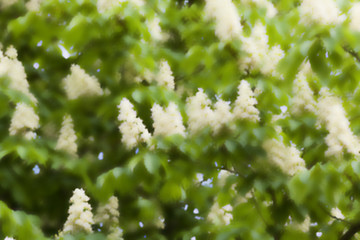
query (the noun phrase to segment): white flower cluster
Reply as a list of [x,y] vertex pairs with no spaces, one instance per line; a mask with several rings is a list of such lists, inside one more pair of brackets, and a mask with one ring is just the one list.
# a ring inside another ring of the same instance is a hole
[[186,101],[186,110],[188,117],[188,126],[190,134],[195,134],[205,127],[209,125],[215,134],[227,124],[231,123],[235,119],[242,119],[256,122],[260,120],[259,115],[259,111],[254,107],[257,103],[248,81],[242,80],[238,88],[238,96],[234,105],[233,112],[232,114],[230,103],[219,99],[214,105],[214,109],[213,111],[211,101],[203,91],[202,89],[199,89],[195,96],[188,97]]
[[109,10],[110,10],[115,7],[120,5],[120,0],[97,0],[97,6],[98,12],[103,13]]
[[30,93],[29,88],[29,84],[26,78],[27,78],[24,67],[21,62],[17,58],[17,52],[14,47],[10,46],[7,50],[4,55],[0,49],[0,77],[8,77],[10,81],[8,86],[12,89],[20,92],[29,98],[36,105],[37,101],[34,96]]
[[168,63],[166,60],[161,60],[160,64],[159,65],[159,70],[156,74],[149,70],[150,69],[145,69],[142,75],[140,76],[136,76],[134,79],[135,82],[139,83],[143,80],[148,81],[146,82],[150,83],[154,81],[160,86],[163,86],[170,90],[174,90],[175,88],[174,76]]
[[56,149],[59,150],[63,150],[70,154],[74,156],[76,156],[77,152],[77,146],[76,141],[77,137],[75,133],[74,128],[73,121],[70,115],[66,115],[63,120],[61,129],[60,130],[60,135],[57,142]]
[[278,63],[284,56],[284,52],[279,45],[274,46],[270,48],[268,44],[268,36],[266,33],[266,28],[261,22],[257,22],[253,28],[249,37],[242,37],[243,44],[242,48],[248,56],[240,61],[240,67],[243,69],[249,69],[247,70],[255,69],[259,69],[260,72],[267,75],[277,76],[276,68]]
[[8,7],[18,2],[18,0],[0,0],[0,9],[3,9]]
[[245,80],[241,80],[240,84],[238,87],[238,96],[235,102],[235,106],[233,111],[235,120],[236,119],[246,119],[251,121],[256,122],[260,120],[259,114],[259,110],[254,106],[257,104],[257,99],[253,96],[255,95],[251,88],[250,84]]
[[266,16],[269,18],[271,18],[275,16],[278,12],[273,3],[267,0],[243,0],[242,3],[248,4],[253,3],[259,8],[265,8],[266,10]]
[[144,0],[97,0],[97,6],[98,12],[103,13],[110,10],[115,7],[120,5],[123,3],[128,2],[138,7],[142,7],[145,3]]
[[201,130],[205,127],[209,126],[213,130],[215,134],[227,123],[231,121],[232,117],[232,113],[230,111],[230,107],[229,103],[222,100],[219,100],[215,105],[215,110],[212,110],[211,105],[211,101],[203,91],[203,89],[199,89],[195,96],[188,97],[186,101],[186,110],[188,117],[188,126],[190,134],[195,134]]
[[240,23],[241,19],[239,15],[236,7],[231,0],[206,0],[206,4],[204,9],[206,17],[209,19],[215,19],[215,33],[218,38],[222,41],[226,42],[231,40],[240,38],[242,31],[242,27]]
[[85,193],[84,189],[78,189],[78,188],[73,191],[73,195],[70,199],[71,206],[68,211],[69,215],[64,225],[63,231],[60,235],[68,233],[75,233],[79,232],[92,233],[91,225],[94,224],[92,210],[91,206],[88,202],[89,198]]
[[160,63],[160,67],[159,72],[156,77],[156,81],[160,86],[164,86],[168,89],[170,90],[174,90],[175,86],[174,77],[172,76],[172,72],[170,67],[167,61],[163,60]]
[[233,119],[233,115],[231,111],[231,109],[230,102],[219,99],[214,105],[213,118],[211,122],[211,127],[214,133],[217,134],[226,124],[230,123]]
[[33,139],[37,136],[36,135],[33,131],[39,127],[39,118],[34,111],[34,109],[28,105],[24,103],[17,103],[15,111],[12,117],[10,126],[9,131],[10,135],[15,135],[19,134],[23,135],[26,139]]
[[180,113],[176,104],[172,102],[171,102],[165,110],[159,105],[155,103],[151,109],[152,115],[154,131],[154,136],[162,135],[163,136],[169,136],[175,134],[179,134],[183,136],[185,136],[185,128],[183,124],[182,119],[181,113]]
[[208,97],[203,91],[203,89],[199,89],[195,96],[189,97],[186,100],[186,112],[188,116],[188,124],[189,132],[193,134],[197,133],[198,132],[202,129],[207,126],[210,126],[214,115],[213,111],[210,106],[211,105],[211,101]]
[[307,81],[307,77],[311,75],[312,73],[311,66],[309,62],[308,61],[302,65],[301,68],[294,81],[293,88],[293,93],[294,97],[292,103],[292,108],[291,110],[293,114],[298,115],[299,115],[304,112],[309,112],[316,113],[316,103],[313,96],[313,92],[309,86],[308,82]]
[[64,87],[67,95],[69,99],[76,99],[81,96],[101,95],[104,93],[103,92],[97,79],[93,76],[88,75],[84,70],[80,68],[80,66],[73,64],[71,67],[71,74],[64,78]]
[[161,42],[161,41],[165,41],[167,39],[167,35],[163,33],[161,28],[160,25],[160,19],[157,17],[155,17],[150,20],[147,20],[146,23],[149,32],[153,40]]
[[326,156],[340,156],[343,152],[344,148],[346,148],[348,152],[355,155],[359,155],[360,148],[360,144],[359,140],[352,132],[350,128],[350,122],[346,117],[346,113],[342,105],[341,100],[334,96],[329,93],[327,89],[321,89],[320,94],[320,98],[318,104],[318,115],[320,122],[324,124],[329,133],[328,134],[325,139],[326,144],[328,145],[328,149],[325,153]]
[[16,240],[14,238],[10,237],[5,237],[5,239],[3,240]]
[[28,1],[25,5],[28,11],[38,11],[40,10],[40,6],[43,0],[32,0]]
[[106,227],[109,233],[108,238],[108,239],[113,240],[122,240],[122,232],[118,225],[119,225],[119,218],[120,214],[118,210],[119,205],[117,197],[113,196],[112,197],[111,196],[106,204],[104,204],[100,205],[94,218],[94,222],[101,224]]
[[356,2],[355,4],[354,2],[349,12],[350,14],[350,22],[349,26],[353,31],[357,31],[360,32],[360,2]]
[[303,0],[299,8],[300,15],[301,21],[305,24],[314,24],[312,23],[319,24],[328,25],[340,23],[344,20],[344,15],[341,15],[340,9],[338,7],[336,1],[332,0]]
[[269,160],[279,167],[284,172],[292,176],[296,174],[296,173],[305,169],[305,164],[304,160],[300,156],[300,151],[293,145],[287,147],[281,142],[274,139],[264,141],[263,147],[267,154]]
[[344,220],[345,218],[345,217],[342,213],[340,209],[336,207],[337,208],[332,208],[331,211],[331,215],[336,218],[339,219]]
[[311,220],[309,216],[307,215],[302,223],[296,223],[295,222],[294,227],[297,229],[305,233],[307,233],[309,231],[311,223]]
[[231,205],[229,204],[220,208],[220,207],[217,201],[212,205],[212,206],[208,215],[207,218],[210,221],[214,224],[217,225],[229,225],[231,221],[233,218],[232,213],[231,213],[233,209]]
[[[9,87],[14,90],[18,91],[28,97],[33,104],[37,104],[36,98],[30,93],[29,88],[29,84],[26,78],[25,70],[21,62],[17,60],[17,52],[14,47],[10,46],[5,53],[5,57],[0,49],[0,77],[8,77],[10,81],[9,83]],[[9,130],[10,135],[22,134],[26,139],[32,139],[36,137],[34,130],[39,127],[39,117],[35,114],[34,108],[25,103],[17,103],[15,111],[12,118],[11,123]]]
[[122,122],[120,123],[119,129],[122,134],[122,141],[128,149],[131,149],[141,142],[150,143],[151,135],[146,128],[141,119],[137,117],[137,112],[133,109],[133,105],[127,98],[123,98],[118,106],[119,110],[118,120]]

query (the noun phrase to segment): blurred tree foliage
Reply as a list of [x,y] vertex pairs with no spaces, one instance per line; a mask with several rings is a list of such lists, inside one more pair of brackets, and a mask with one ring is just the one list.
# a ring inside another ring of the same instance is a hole
[[[99,11],[96,0],[43,0],[39,9],[27,10],[28,1],[20,0],[7,7],[3,6],[0,10],[0,38],[3,52],[11,45],[18,51],[18,58],[24,66],[31,92],[37,99],[36,111],[41,121],[34,140],[27,140],[20,136],[9,136],[9,128],[16,103],[24,96],[8,88],[5,75],[0,80],[0,239],[10,236],[18,240],[54,238],[66,220],[70,197],[75,188],[84,188],[94,209],[113,195],[119,198],[120,223],[124,239],[326,239],[351,239],[360,228],[360,165],[358,156],[348,153],[335,157],[325,156],[327,129],[317,127],[316,113],[291,114],[293,84],[302,63],[308,60],[314,73],[309,83],[315,99],[319,98],[320,89],[326,87],[341,100],[355,136],[360,134],[359,102],[360,56],[360,34],[349,29],[347,20],[339,24],[325,25],[318,24],[308,25],[300,23],[299,6],[302,2],[295,0],[272,0],[278,12],[274,17],[267,16],[265,9],[250,1],[233,0],[241,19],[244,35],[249,35],[256,22],[260,21],[266,28],[269,46],[279,45],[285,54],[277,68],[278,76],[264,74],[260,71],[242,71],[238,62],[246,56],[240,39],[224,42],[215,35],[215,22],[204,17],[205,1],[149,0],[141,7],[126,0],[105,11]],[[150,133],[154,132],[151,108],[155,102],[164,106],[173,101],[177,104],[187,127],[186,100],[201,88],[214,103],[220,96],[222,100],[234,102],[237,96],[237,87],[243,78],[261,92],[257,97],[257,108],[260,112],[260,122],[236,121],[235,128],[225,128],[215,135],[206,127],[196,135],[154,137],[155,147],[149,147],[144,144],[130,150],[121,142],[117,106],[124,96],[131,101]],[[287,147],[295,143],[307,168],[291,177],[267,159],[263,146],[265,141],[272,138],[281,139]],[[88,74],[97,78],[105,94],[68,100],[61,81],[70,73],[71,64],[77,64]],[[69,113],[73,118],[78,148],[77,157],[55,149],[63,116]],[[162,59],[168,62],[175,78],[175,91],[170,90],[153,82],[135,82],[135,78],[145,76],[147,71],[157,72]],[[231,214],[230,222],[211,221],[209,215],[216,203],[219,208],[230,205],[223,215]],[[65,235],[63,239],[106,239],[99,225],[94,224],[94,234]],[[158,19],[164,39],[155,39],[147,24],[154,18]],[[342,12],[347,12],[351,6],[351,1],[338,0],[338,5]],[[334,216],[332,209],[340,210],[344,217]],[[273,121],[273,115],[285,114],[277,121]],[[229,176],[221,177],[225,171]]]

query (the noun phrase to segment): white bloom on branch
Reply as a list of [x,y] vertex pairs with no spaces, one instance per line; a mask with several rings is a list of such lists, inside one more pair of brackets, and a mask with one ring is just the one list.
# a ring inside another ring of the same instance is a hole
[[141,142],[150,143],[151,136],[140,118],[137,117],[137,112],[132,108],[135,107],[131,103],[127,98],[123,98],[118,106],[119,110],[118,120],[122,122],[120,123],[119,129],[122,135],[122,141],[128,149],[131,149],[137,145]]
[[78,189],[78,188],[73,191],[73,195],[70,199],[71,206],[68,211],[69,215],[64,225],[63,231],[60,235],[68,233],[76,233],[80,232],[93,233],[91,225],[94,224],[92,210],[91,206],[88,202],[89,198],[85,193],[84,189]]
[[301,21],[305,24],[313,24],[311,23],[319,24],[328,25],[341,23],[344,19],[344,16],[341,16],[341,12],[337,5],[336,1],[332,0],[303,0],[299,8],[300,15]]
[[146,4],[145,3],[144,0],[97,0],[97,6],[98,12],[103,13],[112,9],[116,7],[122,5],[120,4],[125,3],[127,2],[131,4],[133,4],[138,7],[141,7]]
[[9,7],[14,4],[18,2],[18,0],[0,0],[0,9],[3,9]]
[[67,76],[66,76],[63,81],[64,83],[64,87],[69,100],[70,99],[76,99],[81,96],[94,96],[103,95],[103,90],[102,90],[98,81],[96,77],[88,75],[80,66],[73,64],[71,67],[71,73]]
[[267,154],[268,159],[277,166],[284,172],[292,176],[298,172],[306,169],[304,160],[300,156],[300,152],[293,143],[292,145],[287,147],[281,142],[274,139],[264,141],[263,147]]
[[353,31],[357,31],[360,32],[360,2],[355,2],[357,3],[353,3],[351,8],[349,12],[350,16],[350,22],[349,26]]
[[233,119],[233,115],[231,112],[230,102],[229,102],[219,99],[214,105],[213,116],[214,116],[212,121],[211,123],[211,127],[213,130],[216,135],[226,124],[230,123]]
[[154,136],[162,135],[163,136],[169,136],[175,134],[179,134],[183,136],[185,136],[185,128],[183,124],[181,113],[180,113],[176,104],[172,102],[170,102],[168,107],[164,110],[161,106],[155,103],[151,109],[152,115],[154,131]]
[[214,113],[210,106],[211,106],[211,101],[208,97],[203,91],[204,90],[200,88],[196,94],[195,96],[188,97],[186,101],[186,112],[188,116],[188,127],[191,134],[195,134],[204,128],[211,125],[213,121],[214,117]]
[[269,18],[271,18],[275,16],[278,12],[273,3],[267,0],[243,0],[240,2],[247,4],[253,3],[259,8],[265,8],[266,10],[266,16]]
[[10,46],[7,50],[4,55],[0,49],[0,77],[8,77],[10,81],[9,82],[9,87],[14,90],[16,90],[20,92],[29,98],[33,103],[38,103],[34,96],[30,93],[29,89],[29,85],[25,71],[24,67],[21,62],[17,58],[17,52],[14,47]]
[[229,204],[220,208],[220,207],[217,201],[212,205],[212,206],[208,215],[207,218],[209,221],[216,225],[229,225],[233,217],[232,213],[231,213],[233,209],[231,205]]
[[245,58],[240,60],[240,68],[245,69],[259,69],[262,74],[275,76],[277,75],[276,68],[278,63],[284,56],[284,52],[278,44],[270,48],[268,44],[268,36],[266,32],[266,28],[261,22],[257,22],[252,29],[250,36],[241,38],[243,44],[242,49],[247,55]]
[[305,233],[308,233],[309,230],[311,225],[311,220],[309,216],[307,215],[302,223],[296,223],[295,222],[294,227],[297,229]]
[[106,229],[108,233],[107,238],[107,239],[112,240],[123,240],[122,235],[122,231],[119,227],[119,218],[120,214],[118,210],[119,205],[118,202],[118,198],[114,196],[111,196],[106,204],[102,204],[98,207],[97,212],[97,213],[94,218],[95,222],[103,225]]
[[160,86],[164,86],[168,89],[170,90],[174,90],[175,86],[174,77],[170,67],[167,61],[163,60],[160,63],[159,73],[156,76],[156,81]]
[[360,143],[358,138],[352,132],[350,128],[350,122],[346,117],[346,113],[343,107],[340,99],[330,94],[326,88],[320,90],[320,98],[318,104],[318,115],[320,122],[324,124],[329,133],[328,134],[325,139],[326,144],[328,145],[328,149],[325,153],[325,155],[330,156],[338,156],[342,154],[345,148],[348,152],[355,155],[359,155],[360,147]]
[[28,1],[25,5],[28,11],[39,11],[40,9],[41,4],[43,0],[32,0]]
[[59,150],[63,150],[67,152],[72,155],[76,156],[77,150],[77,146],[76,142],[77,138],[74,128],[73,121],[70,115],[66,115],[63,120],[61,129],[60,130],[60,135],[57,142],[56,149]]
[[238,39],[241,35],[242,31],[242,27],[240,23],[241,19],[239,15],[236,7],[231,0],[206,0],[206,4],[204,9],[206,17],[210,19],[215,19],[215,33],[218,38],[222,41],[226,42],[234,39]]
[[340,209],[336,207],[337,208],[332,208],[331,211],[331,215],[336,218],[339,219],[344,220],[345,218],[345,217],[342,213]]
[[147,27],[152,39],[156,41],[165,41],[167,38],[166,34],[163,33],[161,28],[160,25],[160,18],[156,17],[155,17],[150,20],[147,20],[146,23]]
[[313,92],[309,86],[308,82],[307,81],[307,77],[312,74],[311,66],[309,62],[307,62],[302,64],[301,68],[294,81],[293,86],[293,91],[294,97],[292,102],[292,106],[291,110],[293,114],[298,115],[302,113],[303,112],[309,112],[316,113],[316,103],[314,99]]
[[11,120],[11,122],[9,130],[10,135],[15,135],[19,134],[23,135],[26,139],[31,139],[35,138],[36,134],[32,131],[36,130],[39,126],[39,118],[32,107],[24,103],[17,103],[15,111]]
[[259,121],[260,119],[259,115],[259,111],[255,106],[257,103],[254,92],[251,90],[251,86],[250,85],[246,80],[242,80],[239,85],[238,88],[238,96],[235,102],[235,104],[233,112],[235,120],[236,119],[240,119],[249,120],[255,122]]

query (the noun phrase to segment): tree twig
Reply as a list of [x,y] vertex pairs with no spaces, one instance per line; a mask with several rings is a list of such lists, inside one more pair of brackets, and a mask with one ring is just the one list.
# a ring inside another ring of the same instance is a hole
[[343,46],[344,51],[348,53],[352,56],[359,62],[360,62],[360,58],[359,54],[349,47],[347,46]]
[[345,234],[341,236],[340,240],[350,240],[359,230],[360,232],[360,223],[357,223],[353,225],[344,233]]

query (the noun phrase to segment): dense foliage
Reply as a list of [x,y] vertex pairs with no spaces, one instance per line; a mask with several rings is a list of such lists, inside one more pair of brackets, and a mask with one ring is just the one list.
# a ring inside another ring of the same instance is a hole
[[[146,1],[78,0],[9,1],[0,0],[0,158],[0,240],[10,236],[17,240],[38,239],[122,239],[109,233],[120,226],[124,239],[327,239],[354,239],[360,228],[360,140],[359,82],[360,78],[360,8],[356,2],[341,0],[272,0],[205,0],[150,0]],[[91,217],[97,210],[110,213],[111,218]],[[79,218],[87,226],[72,228]],[[105,222],[110,219],[114,225],[107,228]],[[26,77],[29,87],[23,85]],[[23,65],[26,76],[21,75]]]

